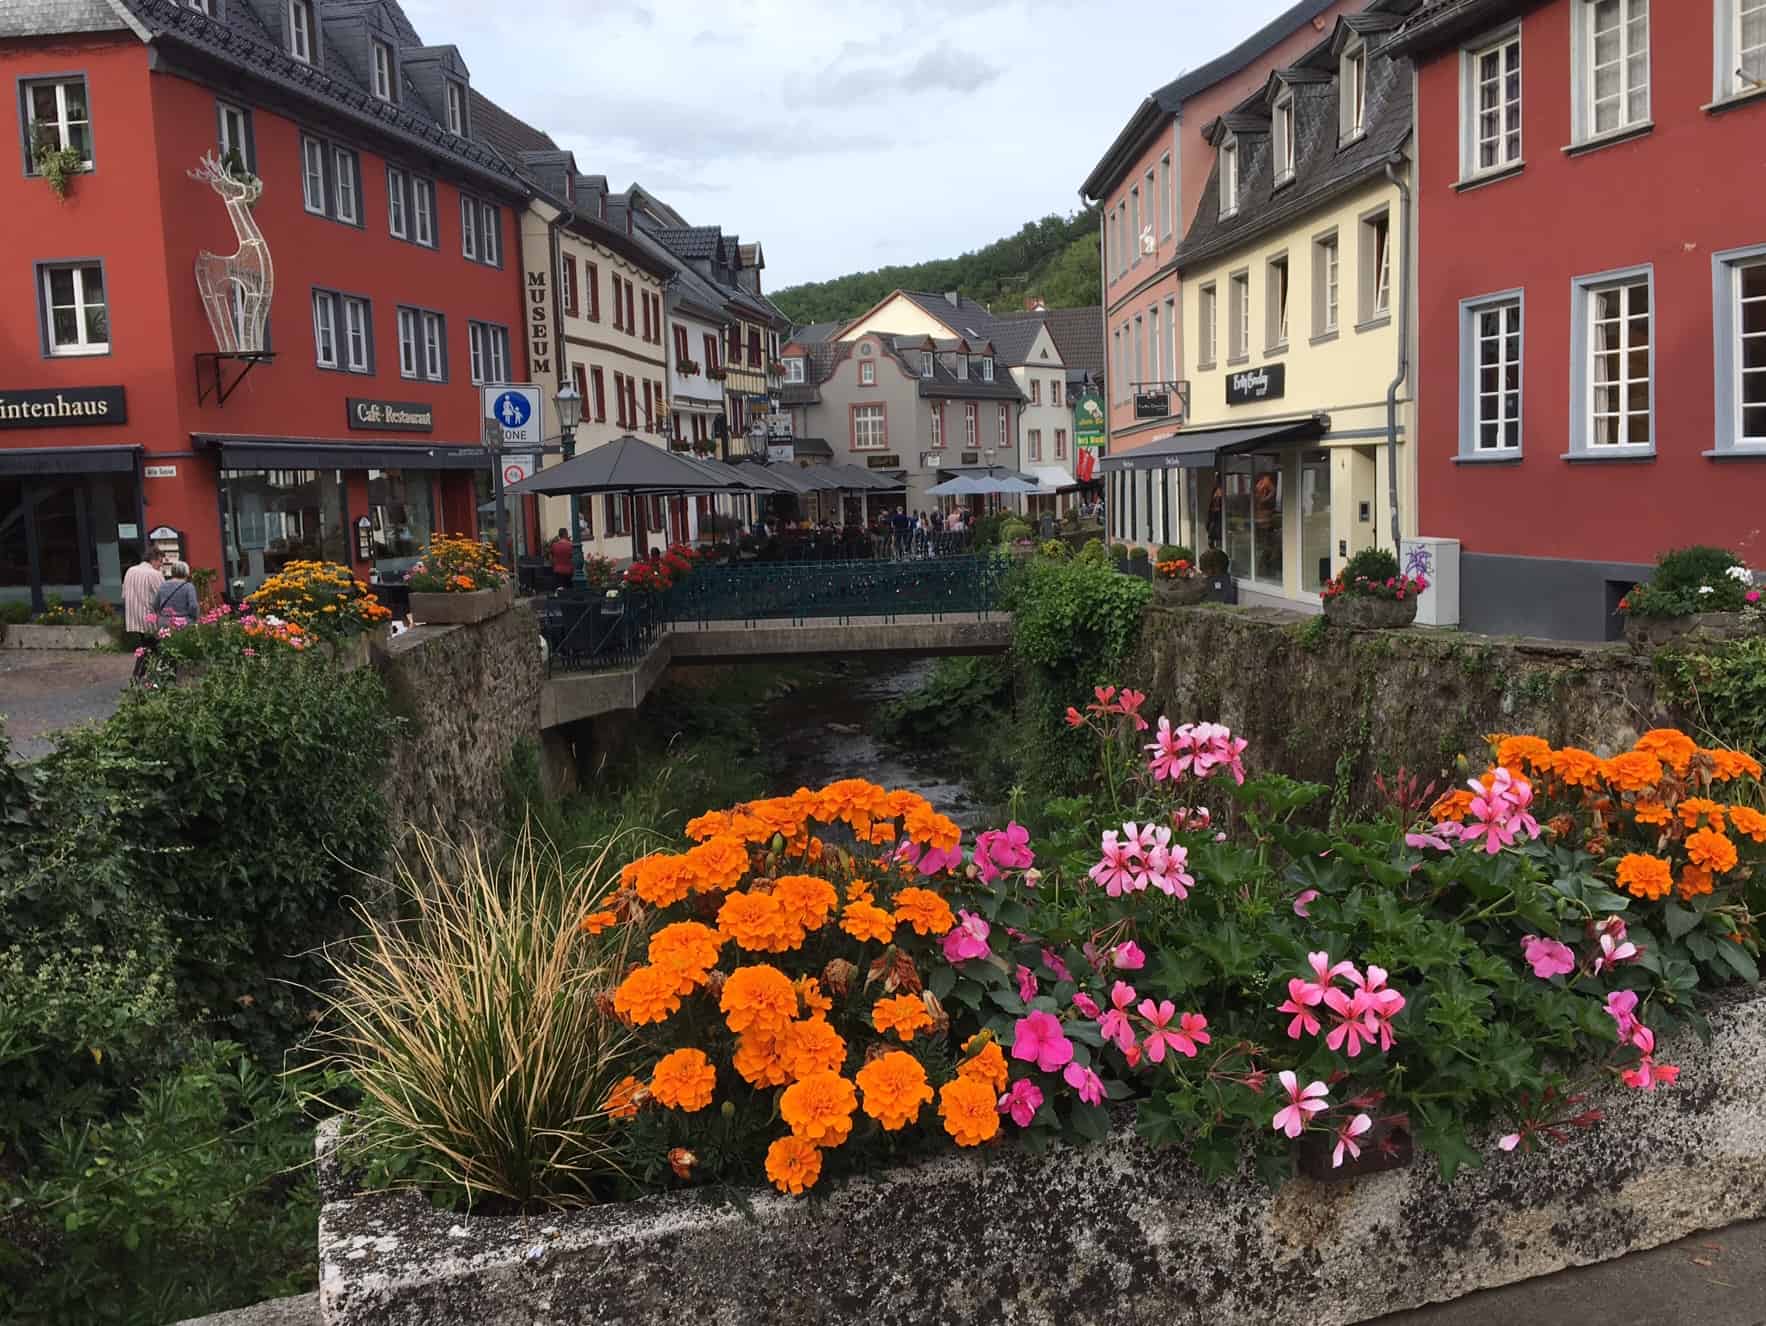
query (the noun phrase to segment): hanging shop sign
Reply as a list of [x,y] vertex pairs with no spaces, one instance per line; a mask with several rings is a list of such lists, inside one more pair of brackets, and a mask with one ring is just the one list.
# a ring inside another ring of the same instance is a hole
[[125,388],[120,386],[68,387],[48,389],[0,389],[0,429],[119,424],[127,422]]
[[365,430],[411,432],[431,432],[434,426],[433,406],[427,403],[365,398],[346,398],[347,422],[350,429]]
[[884,454],[867,457],[867,468],[876,470],[901,468],[901,464],[899,456],[895,454]]
[[1134,399],[1135,415],[1136,419],[1153,419],[1170,417],[1170,395],[1163,391],[1142,391],[1135,394]]
[[1226,403],[1230,406],[1283,398],[1285,391],[1285,364],[1275,363],[1256,369],[1229,374],[1226,381]]

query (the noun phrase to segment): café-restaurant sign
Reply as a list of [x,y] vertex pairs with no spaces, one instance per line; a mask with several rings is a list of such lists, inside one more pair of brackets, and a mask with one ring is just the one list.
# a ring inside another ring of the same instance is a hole
[[19,428],[119,424],[127,422],[125,388],[118,386],[68,387],[45,389],[0,389],[0,428]]
[[347,398],[347,426],[353,429],[385,431],[428,432],[434,430],[433,405],[426,403],[364,398]]
[[1229,374],[1226,381],[1226,403],[1230,406],[1282,398],[1285,392],[1285,365],[1277,363],[1255,369]]

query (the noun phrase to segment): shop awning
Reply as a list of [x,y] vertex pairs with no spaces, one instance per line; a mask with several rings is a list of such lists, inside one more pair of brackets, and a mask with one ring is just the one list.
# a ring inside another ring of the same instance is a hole
[[833,453],[832,448],[825,439],[811,437],[792,438],[793,454],[799,458],[811,458],[832,457]]
[[727,481],[664,449],[628,434],[539,472],[504,490],[508,495],[539,494],[554,496],[594,493],[713,493],[729,490]]
[[1232,424],[1186,428],[1172,436],[1134,451],[1102,458],[1099,468],[1105,472],[1156,470],[1179,468],[1213,468],[1219,455],[1239,453],[1316,440],[1330,430],[1330,417],[1321,413],[1300,419],[1258,424]]
[[96,473],[133,473],[143,448],[133,445],[0,449],[0,474],[13,475],[89,474]]
[[479,445],[374,442],[365,443],[331,439],[296,439],[209,435],[192,435],[197,447],[217,452],[220,470],[281,470],[360,469],[395,470],[413,469],[490,470],[494,453]]
[[904,491],[905,486],[900,480],[887,472],[875,471],[854,465],[840,463],[823,467],[827,473],[835,477],[843,490],[855,492],[863,491],[896,492]]
[[1056,494],[1076,490],[1079,486],[1072,473],[1062,466],[1030,466],[1030,475],[1037,481],[1039,494],[1044,495]]

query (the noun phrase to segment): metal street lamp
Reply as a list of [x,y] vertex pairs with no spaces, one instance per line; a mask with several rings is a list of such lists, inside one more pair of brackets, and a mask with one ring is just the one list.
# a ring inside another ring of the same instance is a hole
[[[560,427],[562,456],[566,463],[575,455],[575,431],[581,422],[583,403],[582,397],[568,381],[553,397]],[[572,583],[575,588],[587,588],[581,540],[579,497],[573,493],[570,498],[570,533],[572,545]]]

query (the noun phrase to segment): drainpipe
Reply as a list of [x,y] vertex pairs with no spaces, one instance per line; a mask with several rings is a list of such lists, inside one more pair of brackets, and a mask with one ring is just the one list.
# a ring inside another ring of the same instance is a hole
[[[1106,250],[1106,229],[1100,196],[1098,216],[1100,263],[1099,269],[1100,315],[1104,323],[1101,343],[1105,357],[1103,380],[1105,398],[1103,409],[1106,422],[1106,443],[1104,454],[1108,455],[1111,451],[1110,411],[1112,407],[1111,382],[1112,365],[1109,352],[1108,268],[1110,257]],[[1106,545],[1110,540],[1109,522],[1115,515],[1113,504],[1105,500],[1105,524],[1102,531]],[[1111,486],[1102,476],[1100,456],[1100,467],[1096,477],[1106,497]],[[1083,187],[1078,191],[1082,206],[1090,205]],[[1075,426],[1074,448],[1077,453],[1077,427]]]
[[1388,474],[1393,551],[1396,556],[1400,548],[1400,535],[1397,402],[1399,390],[1406,382],[1408,375],[1408,345],[1411,296],[1411,190],[1398,168],[1405,161],[1402,152],[1395,152],[1385,165],[1386,178],[1399,190],[1401,200],[1400,229],[1404,242],[1403,264],[1400,276],[1397,370],[1387,392]]

